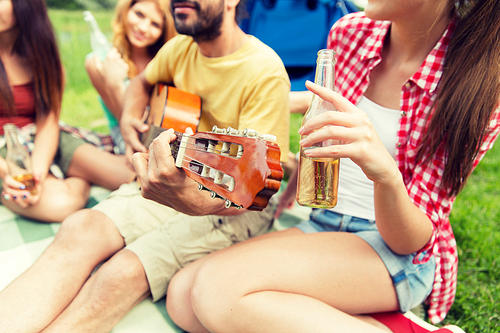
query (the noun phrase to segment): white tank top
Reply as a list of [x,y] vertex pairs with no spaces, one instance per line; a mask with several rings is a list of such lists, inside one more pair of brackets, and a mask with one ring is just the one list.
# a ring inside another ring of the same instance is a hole
[[[373,187],[373,182],[367,178],[359,166],[347,158],[340,158],[340,165],[339,178],[338,201],[336,206],[330,210],[343,214],[350,215],[371,220],[375,220]],[[370,119],[376,131],[384,145],[394,159],[396,148],[397,136],[397,132],[399,125],[400,111],[383,107],[362,96],[357,105],[359,109],[363,110]]]

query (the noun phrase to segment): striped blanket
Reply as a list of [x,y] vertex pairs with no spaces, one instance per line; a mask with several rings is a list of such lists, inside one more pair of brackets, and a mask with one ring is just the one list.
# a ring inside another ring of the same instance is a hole
[[[23,218],[13,213],[0,204],[0,290],[2,290],[13,280],[31,266],[52,241],[60,226],[58,223],[43,223]],[[116,333],[125,333],[130,332],[153,333],[160,332],[165,333],[184,332],[170,320],[165,308],[165,297],[154,304],[149,298],[140,303],[119,322],[111,332]],[[309,209],[297,206],[292,210],[286,210],[278,222],[276,220],[272,230],[280,230],[291,226],[308,216]],[[109,191],[95,186],[91,190],[91,194],[87,207],[91,207],[109,195]]]

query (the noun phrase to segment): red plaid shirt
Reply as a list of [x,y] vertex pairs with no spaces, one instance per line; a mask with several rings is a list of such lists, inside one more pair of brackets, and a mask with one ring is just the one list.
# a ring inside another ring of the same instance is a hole
[[[397,133],[396,161],[401,172],[410,198],[433,222],[433,233],[429,242],[419,251],[425,255],[421,261],[425,263],[433,254],[436,259],[436,272],[432,291],[428,299],[429,305],[428,315],[432,323],[437,323],[444,319],[455,298],[458,260],[456,245],[449,218],[455,197],[449,197],[445,189],[440,187],[446,160],[444,143],[443,142],[429,165],[416,165],[415,158],[422,141],[426,118],[436,97],[436,89],[441,76],[445,53],[455,26],[455,20],[452,20],[442,37],[429,54],[420,68],[402,87],[399,129]],[[355,104],[365,92],[369,84],[370,71],[380,62],[383,43],[390,26],[390,22],[369,20],[364,13],[360,12],[346,16],[335,24],[330,32],[327,45],[336,52],[336,90]],[[492,147],[500,129],[500,107],[492,116],[489,128],[477,157],[474,162],[475,168],[488,149]]]

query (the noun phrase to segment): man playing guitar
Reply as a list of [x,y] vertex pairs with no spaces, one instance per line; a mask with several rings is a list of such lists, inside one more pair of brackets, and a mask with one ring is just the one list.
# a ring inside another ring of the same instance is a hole
[[[275,52],[254,37],[247,35],[238,27],[236,19],[242,8],[238,0],[174,0],[171,8],[179,35],[167,42],[144,71],[132,80],[125,94],[123,115],[120,122],[129,157],[133,157],[133,163],[142,187],[142,193],[135,182],[123,186],[93,208],[77,212],[64,221],[55,239],[34,265],[9,285],[0,295],[0,300],[9,310],[0,326],[0,331],[70,331],[76,328],[83,331],[110,331],[119,320],[140,301],[150,296],[156,301],[165,295],[169,281],[179,269],[208,254],[267,231],[271,224],[275,206],[270,204],[260,212],[227,207],[227,200],[212,200],[208,192],[199,192],[197,183],[187,176],[184,170],[175,166],[176,159],[171,154],[170,144],[179,137],[171,129],[159,135],[149,147],[144,147],[138,136],[149,128],[141,119],[153,86],[156,82],[166,82],[181,90],[200,96],[203,103],[198,132],[210,131],[215,124],[218,128],[252,129],[261,134],[276,135],[283,163],[287,157],[289,132],[288,96],[290,85],[284,66]],[[259,155],[269,167],[269,157]],[[91,275],[94,268],[104,261],[102,265]],[[271,167],[267,174],[278,172]],[[230,140],[231,135],[224,135],[224,140]],[[26,310],[26,299],[31,299]]]

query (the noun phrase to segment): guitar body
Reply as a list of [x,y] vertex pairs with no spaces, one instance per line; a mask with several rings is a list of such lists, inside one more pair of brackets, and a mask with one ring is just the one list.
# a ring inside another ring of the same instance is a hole
[[182,133],[189,127],[196,133],[199,124],[201,113],[201,100],[199,96],[183,91],[163,83],[157,83],[154,88],[150,97],[149,113],[145,122],[151,127],[148,131],[141,136],[141,141],[144,146],[148,147],[155,137],[165,130],[172,128],[176,131]]
[[200,184],[199,189],[207,189],[211,191],[212,198],[219,197],[226,200],[226,208],[233,206],[240,208],[244,207],[250,210],[262,210],[266,207],[271,196],[279,190],[281,181],[283,177],[283,173],[280,163],[280,149],[277,144],[266,139],[270,136],[260,136],[254,131],[245,130],[242,136],[239,131],[231,129],[219,131],[215,126],[213,132],[200,132],[191,136],[183,135],[182,139],[173,150],[179,149],[176,158],[176,165],[183,168],[188,176]]

